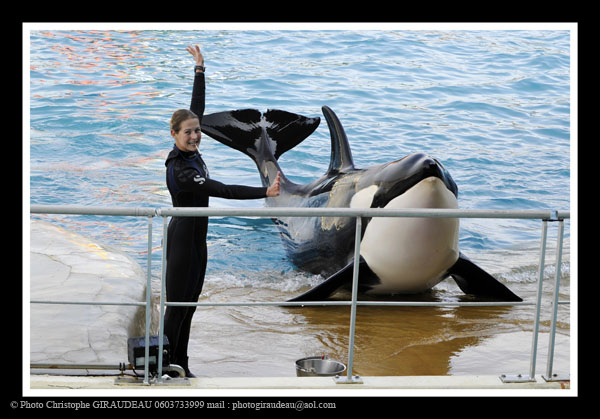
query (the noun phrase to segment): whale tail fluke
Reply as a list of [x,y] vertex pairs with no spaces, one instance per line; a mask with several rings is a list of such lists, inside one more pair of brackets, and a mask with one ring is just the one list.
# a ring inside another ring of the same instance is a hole
[[[320,123],[320,117],[311,118],[281,110],[269,110],[263,114],[259,111],[254,109],[242,109],[215,113],[203,116],[201,126],[203,132],[217,141],[234,149],[238,150],[252,158],[258,169],[263,185],[266,186],[271,184],[278,172],[282,171],[277,161],[282,154],[296,146],[313,133]],[[282,184],[293,185],[282,172]]]
[[269,110],[263,114],[255,109],[243,109],[215,113],[203,116],[201,125],[202,131],[214,139],[249,156],[255,160],[268,159],[272,156],[277,160],[282,154],[296,146],[314,132],[320,122],[320,117],[311,118],[281,110]]

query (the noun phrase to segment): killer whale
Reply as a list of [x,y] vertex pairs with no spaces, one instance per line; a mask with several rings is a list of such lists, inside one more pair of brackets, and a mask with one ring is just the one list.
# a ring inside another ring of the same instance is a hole
[[[269,110],[264,113],[254,109],[233,110],[204,115],[201,124],[202,131],[215,140],[247,155],[256,163],[263,185],[268,186],[277,173],[281,172],[281,193],[279,197],[265,199],[268,206],[289,207],[418,208],[457,208],[458,187],[440,161],[423,153],[413,153],[395,161],[363,169],[355,168],[348,139],[337,115],[326,105],[321,109],[328,125],[331,142],[331,156],[328,170],[322,177],[308,184],[296,184],[286,177],[278,162],[280,156],[300,143],[314,132],[320,123],[320,117],[308,117],[280,110]],[[458,246],[459,218],[379,218],[363,218],[359,272],[359,291],[368,294],[411,294],[423,292],[451,276],[464,293],[505,301],[523,301],[520,297],[460,252]],[[355,221],[347,217],[283,217],[272,220],[278,227],[287,255],[299,269],[326,277],[323,282],[289,301],[323,300],[351,282],[353,269]]]

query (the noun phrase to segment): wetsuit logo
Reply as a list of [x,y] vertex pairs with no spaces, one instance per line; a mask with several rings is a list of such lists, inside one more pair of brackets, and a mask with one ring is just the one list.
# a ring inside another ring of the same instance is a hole
[[205,178],[200,176],[201,175],[197,175],[193,177],[194,182],[195,182],[201,185],[205,182]]

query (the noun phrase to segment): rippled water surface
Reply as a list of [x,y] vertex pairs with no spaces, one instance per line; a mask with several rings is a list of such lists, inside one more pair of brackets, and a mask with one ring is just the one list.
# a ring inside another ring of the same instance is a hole
[[[200,30],[196,30],[79,31],[33,30],[30,34],[30,83],[29,182],[31,203],[156,207],[172,206],[164,179],[164,160],[172,146],[168,123],[173,110],[189,106],[194,62],[184,48],[192,43],[201,45],[207,68],[207,113],[240,108],[281,109],[309,116],[320,116],[321,105],[332,107],[344,125],[358,168],[398,159],[409,153],[424,151],[440,159],[458,184],[461,209],[569,209],[571,172],[570,35],[569,30],[370,30]],[[527,373],[533,314],[533,307],[497,308],[388,308],[360,307],[358,313],[354,372],[365,375]],[[295,375],[293,361],[306,356],[327,354],[345,361],[347,357],[349,308],[202,307],[195,314],[191,345],[192,369],[200,376]],[[213,218],[210,223],[208,272],[201,302],[284,301],[322,280],[296,271],[286,258],[275,226],[267,219]],[[462,251],[528,301],[534,301],[541,221],[471,219],[461,221],[460,245]],[[145,266],[147,254],[145,218],[41,216],[49,220],[127,251]],[[281,158],[282,169],[293,181],[304,184],[324,174],[330,161],[329,133],[324,122],[313,135]],[[204,136],[200,147],[212,177],[226,183],[261,185],[255,166],[247,157]],[[555,370],[569,371],[570,306],[560,306]],[[465,298],[450,279],[419,298],[428,301],[457,301]],[[570,224],[565,222],[566,245],[561,285],[561,300],[570,300]],[[153,238],[154,293],[159,291],[162,225],[157,218]],[[556,227],[551,223],[544,297],[545,303],[551,297]],[[212,207],[263,206],[262,201],[211,200]],[[550,310],[542,311],[542,341],[546,343]]]

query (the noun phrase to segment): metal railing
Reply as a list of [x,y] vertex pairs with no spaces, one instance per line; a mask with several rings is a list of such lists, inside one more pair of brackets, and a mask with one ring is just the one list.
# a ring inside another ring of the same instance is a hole
[[[163,239],[159,320],[158,383],[162,382],[162,366],[164,323],[164,311],[167,306],[331,306],[347,305],[351,306],[348,357],[347,377],[336,378],[337,383],[361,383],[360,377],[353,375],[354,341],[357,306],[439,306],[447,307],[470,306],[535,306],[534,325],[531,348],[529,374],[501,375],[502,382],[512,382],[535,381],[535,374],[547,236],[548,222],[559,222],[556,249],[556,266],[555,270],[553,304],[546,373],[542,377],[547,381],[566,380],[565,376],[552,374],[558,304],[569,304],[569,301],[558,301],[561,272],[564,228],[564,219],[570,219],[570,211],[542,210],[471,210],[449,209],[379,209],[321,208],[185,208],[99,207],[52,205],[30,205],[30,214],[96,215],[148,217],[148,243],[146,301],[133,303],[30,300],[31,303],[46,304],[127,305],[146,306],[144,383],[149,385],[149,346],[151,303],[152,223],[153,217],[163,217]],[[259,302],[225,303],[196,302],[190,303],[165,301],[166,252],[168,220],[169,216],[176,217],[323,217],[351,217],[356,219],[356,227],[353,276],[351,301]],[[542,220],[542,228],[536,298],[536,302],[415,302],[357,301],[359,264],[362,217],[414,217],[449,218],[490,218]]]

